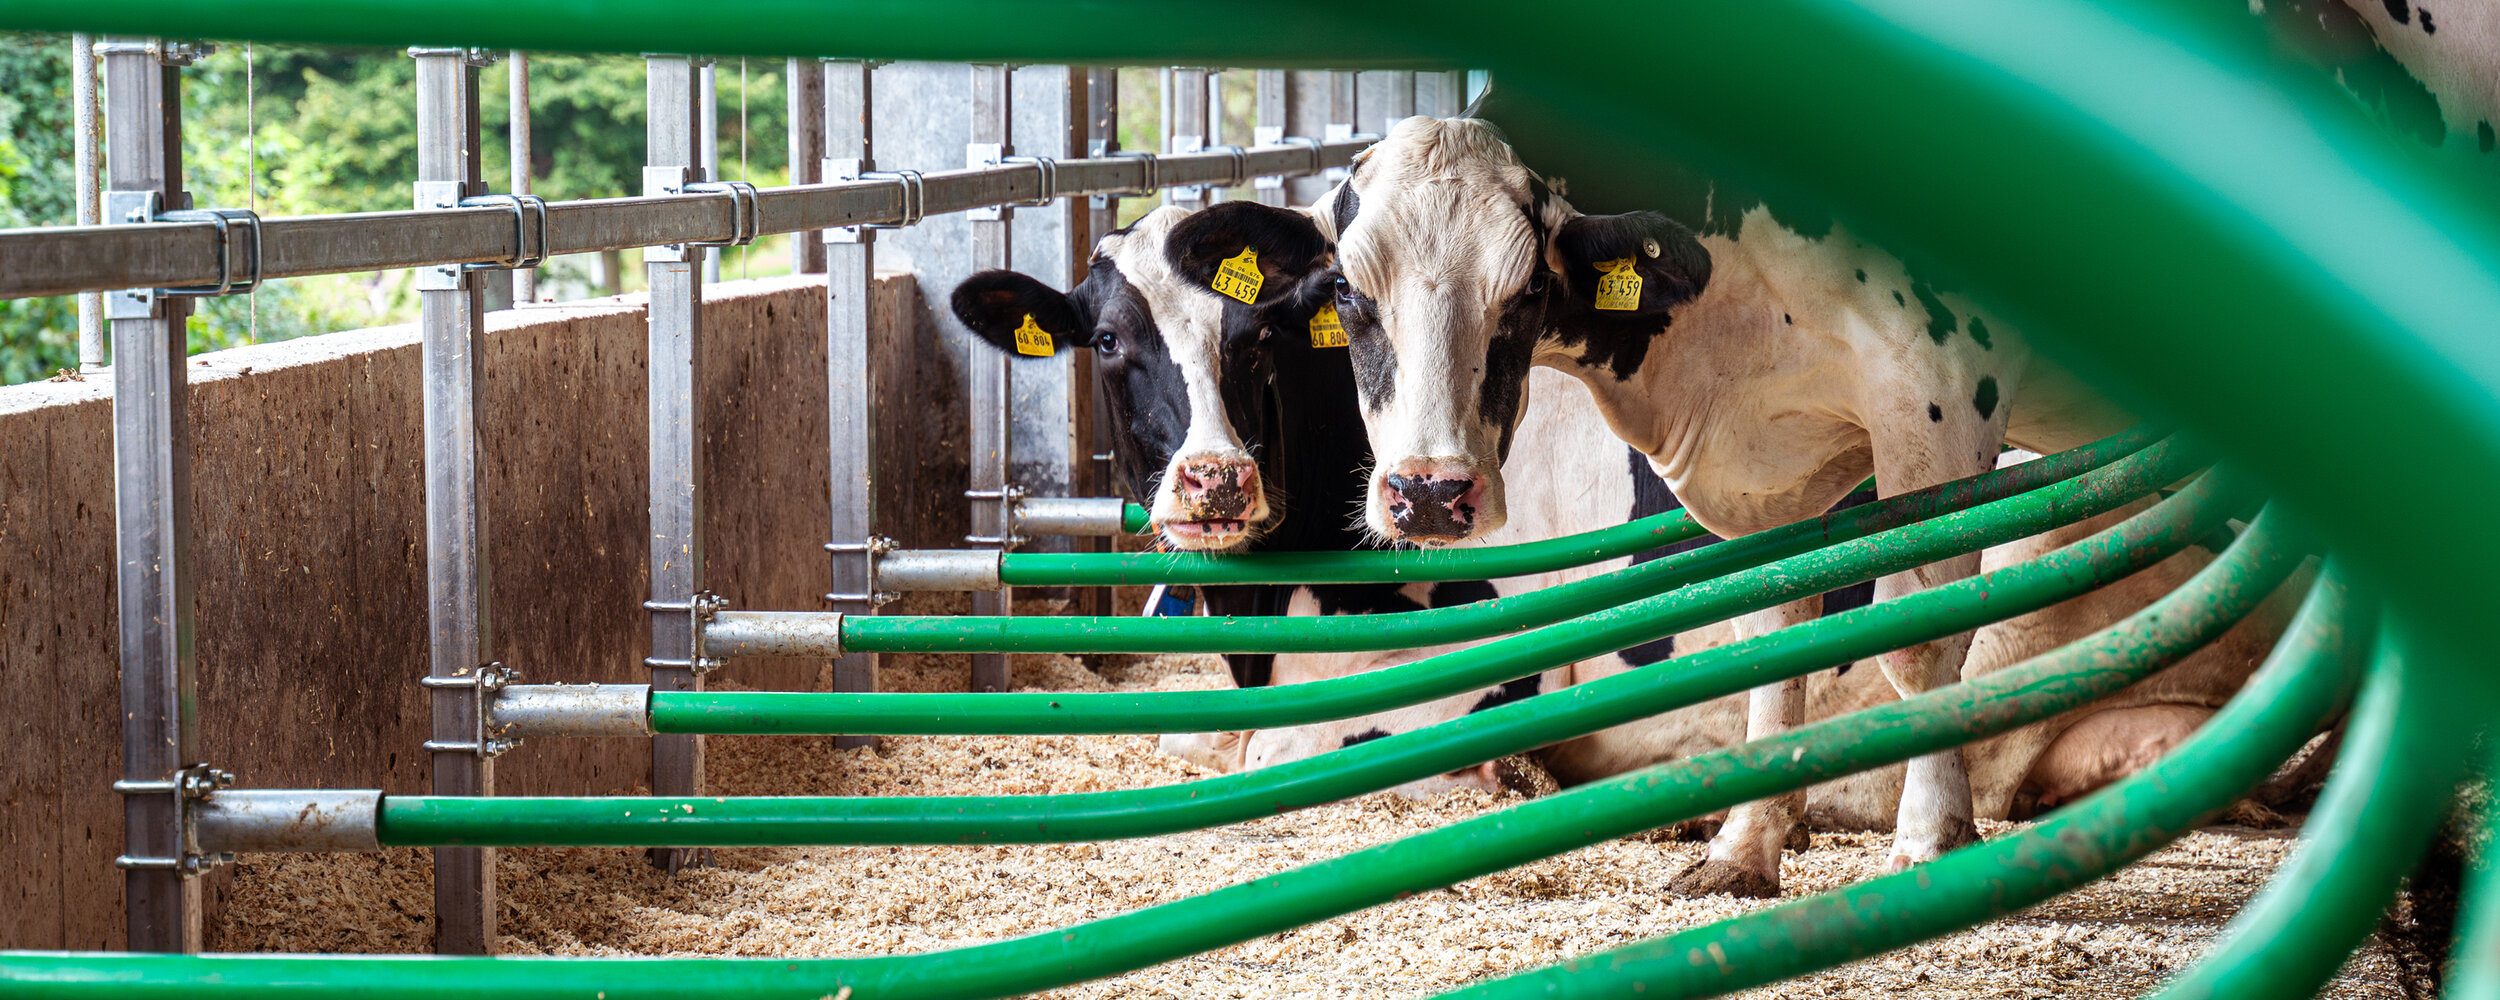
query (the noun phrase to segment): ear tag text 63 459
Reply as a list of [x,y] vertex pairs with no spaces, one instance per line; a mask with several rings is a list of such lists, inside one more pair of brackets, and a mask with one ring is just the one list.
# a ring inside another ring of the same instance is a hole
[[1037,357],[1049,357],[1056,351],[1052,335],[1038,327],[1031,314],[1026,314],[1020,326],[1013,331],[1014,346],[1018,354]]
[[1324,305],[1314,314],[1308,326],[1309,343],[1312,348],[1335,348],[1348,346],[1349,342],[1334,302]]
[[1598,283],[1594,307],[1601,310],[1634,311],[1639,308],[1643,280],[1635,270],[1633,258],[1622,258],[1613,260],[1596,262],[1593,266],[1602,273]]
[[1263,284],[1263,276],[1258,268],[1255,247],[1245,247],[1239,254],[1221,262],[1211,282],[1211,288],[1217,292],[1247,304],[1254,303]]

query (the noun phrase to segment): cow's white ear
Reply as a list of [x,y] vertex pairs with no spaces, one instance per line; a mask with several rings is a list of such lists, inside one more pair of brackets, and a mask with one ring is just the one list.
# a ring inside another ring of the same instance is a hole
[[1089,323],[1075,300],[1027,275],[1007,270],[986,270],[964,280],[950,296],[950,308],[958,320],[980,340],[1003,352],[1028,357],[1048,357],[1065,348],[1087,346],[1093,338]]

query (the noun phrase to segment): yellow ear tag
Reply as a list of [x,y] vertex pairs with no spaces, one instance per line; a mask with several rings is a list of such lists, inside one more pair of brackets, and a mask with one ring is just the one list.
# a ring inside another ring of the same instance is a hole
[[1331,348],[1346,347],[1349,343],[1336,308],[1332,302],[1324,305],[1313,315],[1308,328],[1310,346],[1314,348]]
[[1013,331],[1014,345],[1018,354],[1037,357],[1050,357],[1055,351],[1055,344],[1051,334],[1039,328],[1031,315],[1027,314],[1019,327]]
[[1258,268],[1255,248],[1246,246],[1240,254],[1221,262],[1210,286],[1217,292],[1245,303],[1254,303],[1263,284],[1263,276]]
[[1598,262],[1594,266],[1603,273],[1599,281],[1595,299],[1595,308],[1602,310],[1633,311],[1639,308],[1643,280],[1638,274],[1630,257]]

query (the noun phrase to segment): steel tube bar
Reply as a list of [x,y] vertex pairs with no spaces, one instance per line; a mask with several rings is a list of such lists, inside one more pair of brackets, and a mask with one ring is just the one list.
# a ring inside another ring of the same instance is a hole
[[[1830,588],[1829,578],[1811,564],[1825,558],[1849,558],[1838,551],[1818,554],[1604,610],[1535,632],[1350,677],[1280,687],[1134,694],[1051,693],[986,697],[936,694],[891,694],[870,699],[722,693],[699,699],[657,696],[652,705],[656,730],[795,734],[870,724],[888,733],[1138,733],[1271,728],[1347,718],[1473,691],[1741,613]],[[1933,542],[1915,541],[1907,528],[1849,544],[1868,549],[1900,544],[1904,566],[1935,558]],[[1979,518],[2005,514],[2008,510],[1969,512]],[[754,628],[760,639],[776,633]]]
[[[266,279],[508,259],[513,249],[510,210],[497,207],[444,211],[359,213],[267,219],[261,223]],[[207,223],[164,223],[148,226],[49,227],[0,230],[0,254],[12,267],[0,270],[0,299],[212,283],[218,278],[214,226]],[[549,250],[556,255],[619,250],[692,240],[722,240],[736,235],[731,205],[726,197],[624,197],[549,203]],[[903,183],[871,180],[758,189],[760,233],[769,235],[902,220]],[[1040,170],[1030,164],[925,173],[925,212],[933,215],[1035,199],[1041,191]],[[1146,184],[1148,168],[1133,159],[1109,158],[1057,162],[1057,191],[1064,196],[1134,191]],[[1161,158],[1155,168],[1163,185],[1201,184],[1231,176],[1235,161],[1227,154]],[[1246,154],[1250,172],[1299,176],[1311,172],[1313,153],[1303,145],[1255,149]],[[1367,142],[1327,143],[1320,156],[1322,166],[1342,166]]]
[[[201,763],[192,581],[192,492],[185,335],[190,299],[157,295],[149,318],[112,320],[115,520],[124,781],[170,782],[178,769]],[[161,192],[167,207],[188,205],[183,185],[180,72],[147,50],[142,39],[117,38],[104,59],[109,190]],[[124,795],[124,857],[163,860],[168,867],[129,867],[124,879],[128,948],[140,951],[193,952],[201,947],[200,887],[177,863],[186,853],[179,825],[179,791]]]
[[249,852],[366,852],[381,850],[375,829],[382,792],[375,790],[226,790],[210,793],[193,808],[195,834],[204,853],[227,854]]
[[[974,350],[965,360],[969,437],[967,497],[971,500],[970,543],[1008,550],[1015,544],[1010,508],[1016,488],[1009,475],[1014,462],[1011,405],[1013,392],[1011,363],[1003,353]],[[994,161],[1013,154],[1013,68],[1002,65],[972,65],[970,70],[970,167],[978,167],[983,157]],[[1012,207],[997,207],[971,216],[968,266],[974,269],[1012,268]],[[975,652],[971,659],[971,692],[1002,692],[1008,689],[1008,661],[1002,652]],[[1013,594],[1002,588],[973,592],[970,611],[977,616],[1007,617],[1013,614]]]
[[[392,959],[303,956],[219,956],[176,960],[21,953],[0,957],[0,978],[43,989],[44,996],[213,996],[216,989],[266,991],[351,986],[389,996],[414,996],[417,988],[483,997],[597,991],[619,1000],[664,996],[699,985],[714,996],[834,994],[962,998],[1014,995],[1103,976],[1249,939],[1705,812],[1769,787],[1795,787],[1949,746],[2053,714],[2146,675],[2195,644],[2154,649],[2115,630],[2032,663],[1912,700],[1586,787],[1373,849],[1192,898],[1019,939],[925,955],[839,960],[564,960],[560,962],[434,960],[417,976]],[[2192,619],[2210,637],[2263,598],[2295,561],[2282,551],[2257,552],[2246,538],[2167,603],[2173,616]],[[2241,698],[2231,714],[2258,738],[2298,744],[2349,687],[2352,673],[2303,666],[2261,673],[2262,700]],[[2218,742],[2211,727],[2197,748]]]
[[2304,822],[2298,851],[2225,929],[2214,948],[2163,989],[2157,1000],[2292,998],[2316,996],[2372,930],[2441,824],[2470,765],[2478,732],[2489,722],[2489,682],[2465,689],[2427,678],[2423,651],[2399,614],[2382,623],[2369,683],[2359,698],[2327,785]]
[[[75,223],[81,227],[101,225],[99,174],[101,133],[97,68],[92,35],[82,32],[72,34],[71,51],[75,186]],[[77,294],[79,370],[86,373],[100,370],[106,362],[106,336],[101,294],[90,291]]]
[[[876,559],[878,587],[894,592],[935,592],[997,590],[1003,586],[1000,571],[1002,553],[994,550],[967,549],[963,550],[897,550],[882,555]],[[714,638],[707,629],[707,640]]]
[[[826,596],[830,613],[845,615],[872,613],[875,607],[872,566],[878,543],[874,483],[878,412],[870,353],[870,301],[874,277],[874,230],[863,228],[824,230],[823,261],[827,284],[828,467],[830,478],[830,589]],[[820,180],[834,183],[874,170],[873,65],[857,61],[828,61],[821,64],[821,138],[827,157]],[[876,690],[878,654],[871,652],[840,652],[831,663],[833,692],[864,693]],[[836,747],[858,747],[874,742],[868,737],[844,734],[836,736]],[[806,111],[793,104],[793,116]]]
[[1015,504],[1013,513],[1017,534],[1024,535],[1105,536],[1125,533],[1129,502],[1117,497],[1024,497]]
[[647,685],[625,684],[548,685],[509,685],[498,692],[490,707],[490,728],[504,738],[517,740],[535,737],[622,737],[647,738],[654,735],[647,722],[651,688]]
[[[789,655],[787,650],[873,649],[884,652],[1054,651],[1065,652],[1307,652],[1406,648],[1475,639],[1547,624],[1713,578],[1742,579],[1761,587],[1728,593],[1721,604],[1689,604],[1689,628],[1758,604],[1773,591],[1794,599],[1909,567],[1907,549],[1882,550],[1877,544],[1836,546],[1832,543],[1935,518],[1929,529],[1896,537],[1921,539],[1938,557],[1996,542],[1976,542],[1957,548],[1934,533],[1971,522],[1938,515],[2013,494],[2076,466],[2031,469],[2035,461],[1533,592],[1447,608],[1358,616],[1206,618],[1038,618],[874,616],[844,619],[810,612],[739,612],[719,614],[705,628],[707,646],[732,655]],[[2022,499],[2025,504],[2053,504],[2066,497],[2091,497],[2106,510],[2189,473],[2197,463],[2173,442],[2162,442],[2070,483],[2060,482]],[[1825,566],[1814,588],[1784,570],[1808,563]],[[779,653],[739,644],[767,636]],[[1763,565],[1783,557],[1804,562]]]
[[2013,913],[2094,880],[2188,833],[2260,781],[2340,710],[2360,676],[2370,630],[2368,617],[2336,583],[2322,581],[2268,661],[2237,696],[2182,746],[2151,766],[2024,829],[1900,873],[1658,939],[1574,959],[1567,964],[1484,983],[1448,995],[1475,998],[1624,996],[1636,993],[1682,997],[1715,996],[1855,960]]
[[1677,510],[1606,528],[1559,538],[1499,546],[1348,552],[1263,552],[1232,555],[1168,552],[1058,555],[1034,553],[1008,553],[999,569],[1004,581],[1015,586],[1063,585],[1112,586],[1166,584],[1412,582],[1485,579],[1532,574],[1617,559],[1706,535],[1685,510]]
[[[646,661],[652,691],[701,692],[703,672],[711,665],[704,656],[690,608],[704,585],[701,407],[701,326],[704,247],[682,243],[672,252],[647,251],[645,267],[649,291],[648,344],[649,502],[651,653]],[[654,56],[646,60],[648,103],[646,188],[665,179],[699,176],[702,110],[695,62],[684,57]],[[652,737],[652,790],[661,795],[700,795],[705,784],[702,736],[665,733]],[[668,872],[708,862],[708,851],[680,845],[652,851],[651,861]]]
[[[478,397],[484,366],[483,290],[476,276],[453,268],[453,288],[419,292],[426,498],[429,675],[435,679],[476,681],[492,656],[491,600]],[[417,68],[418,181],[457,181],[473,192],[478,178],[478,123],[474,114],[476,72],[461,49],[411,49]],[[496,951],[494,854],[491,849],[444,848],[434,851],[435,950],[449,954],[492,954]],[[436,687],[430,693],[432,738],[431,783],[438,795],[487,796],[494,794],[494,763],[478,744],[480,699],[474,688]]]

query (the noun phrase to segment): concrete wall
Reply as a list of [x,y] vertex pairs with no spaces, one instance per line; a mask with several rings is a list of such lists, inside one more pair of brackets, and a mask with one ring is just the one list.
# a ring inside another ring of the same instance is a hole
[[[400,794],[427,790],[424,570],[418,347],[413,327],[389,327],[237,349],[191,359],[200,716],[208,758],[252,787],[377,787]],[[120,852],[119,745],[109,376],[92,381],[0,387],[0,739],[0,948],[117,948],[122,946]],[[645,326],[641,304],[630,299],[492,313],[482,402],[495,654],[534,681],[640,681],[647,648]],[[805,277],[713,285],[706,305],[704,420],[709,581],[737,607],[817,610],[825,587],[827,499],[823,285]],[[962,535],[960,503],[923,511],[915,496],[961,494],[961,384],[909,276],[881,278],[875,301],[885,399],[911,399],[911,414],[885,412],[889,532],[914,545]],[[642,741],[535,741],[497,760],[502,794],[625,794],[647,784],[648,753]],[[821,661],[739,661],[715,676],[754,688],[823,690],[829,666]]]

